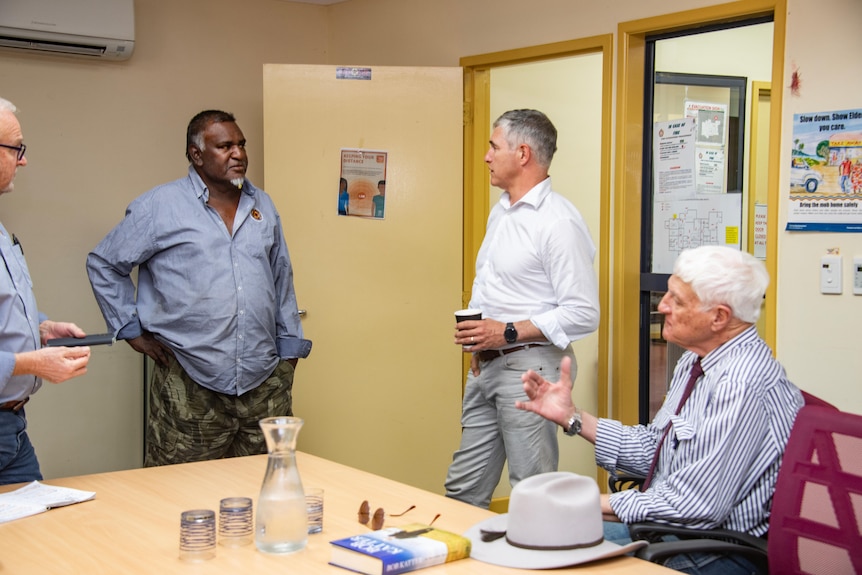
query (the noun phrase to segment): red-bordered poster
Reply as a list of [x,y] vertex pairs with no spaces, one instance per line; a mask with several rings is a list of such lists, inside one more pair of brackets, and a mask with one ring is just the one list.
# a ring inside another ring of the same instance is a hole
[[338,214],[344,216],[355,216],[381,219],[385,218],[387,157],[388,153],[384,151],[353,149],[341,149],[341,165],[338,198]]

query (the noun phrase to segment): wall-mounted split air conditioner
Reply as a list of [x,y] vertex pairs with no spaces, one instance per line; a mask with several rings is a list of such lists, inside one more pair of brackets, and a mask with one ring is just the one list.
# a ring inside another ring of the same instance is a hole
[[118,60],[127,60],[134,50],[134,0],[1,0],[0,5],[0,47]]

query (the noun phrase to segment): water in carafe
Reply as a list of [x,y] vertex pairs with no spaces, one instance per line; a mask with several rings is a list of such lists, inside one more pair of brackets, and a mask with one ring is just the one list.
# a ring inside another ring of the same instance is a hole
[[296,463],[295,452],[297,435],[303,424],[303,419],[285,416],[265,418],[260,421],[268,451],[267,467],[258,502],[255,526],[255,541],[257,548],[264,552],[281,554],[295,552],[305,548],[307,541],[307,514],[303,487]]

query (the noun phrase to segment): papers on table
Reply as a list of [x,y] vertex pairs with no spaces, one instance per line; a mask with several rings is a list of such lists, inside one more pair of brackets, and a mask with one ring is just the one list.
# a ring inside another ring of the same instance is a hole
[[54,507],[64,506],[93,499],[96,493],[69,488],[46,485],[34,480],[29,484],[14,491],[0,494],[0,523],[6,522],[44,512]]

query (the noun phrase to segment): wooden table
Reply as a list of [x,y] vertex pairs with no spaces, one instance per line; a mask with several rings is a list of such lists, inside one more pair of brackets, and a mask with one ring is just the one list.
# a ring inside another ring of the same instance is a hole
[[[199,563],[186,563],[178,559],[180,513],[184,510],[202,508],[217,510],[221,497],[239,496],[257,497],[266,466],[266,455],[89,475],[52,480],[43,483],[97,492],[94,500],[60,508],[0,525],[0,574],[44,575],[57,574],[229,574],[286,573],[301,575],[320,573],[343,575],[351,572],[328,565],[331,540],[364,532],[367,528],[358,523],[356,513],[363,498],[369,500],[372,510],[379,507],[396,514],[413,504],[417,507],[401,518],[390,518],[386,524],[396,526],[414,522],[429,522],[439,513],[435,526],[460,533],[493,513],[429,492],[300,452],[296,457],[304,485],[325,489],[324,532],[310,536],[306,550],[290,555],[269,555],[258,551],[253,544],[238,548],[217,547],[215,559]],[[653,574],[674,572],[628,556],[560,570],[554,573]],[[432,574],[514,574],[526,571],[498,567],[468,559],[421,570]],[[8,491],[20,486],[4,486],[0,491]]]

